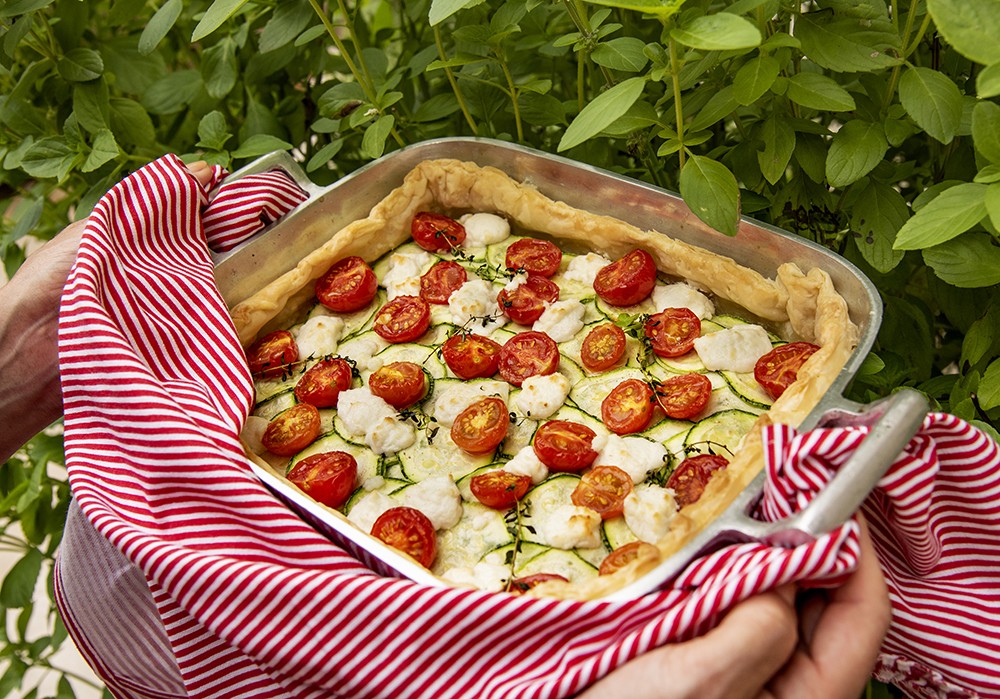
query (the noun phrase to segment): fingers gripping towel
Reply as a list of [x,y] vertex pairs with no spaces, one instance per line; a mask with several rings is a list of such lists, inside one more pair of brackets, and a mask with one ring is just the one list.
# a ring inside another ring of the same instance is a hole
[[[72,489],[84,514],[146,577],[190,697],[568,697],[643,651],[702,633],[737,601],[786,583],[837,584],[856,567],[858,528],[853,521],[808,545],[783,550],[753,543],[730,547],[696,561],[667,589],[630,602],[569,602],[419,585],[406,580],[380,577],[313,530],[272,496],[251,473],[237,436],[252,404],[253,388],[244,357],[225,306],[214,284],[210,247],[229,249],[305,197],[277,173],[222,183],[211,200],[178,158],[168,155],[122,181],[95,207],[64,295],[60,324],[60,363],[64,389],[66,455]],[[884,555],[899,547],[900,584],[892,592],[906,602],[914,580],[931,588],[940,565],[951,565],[947,535],[954,527],[936,528],[937,507],[921,522],[916,499],[931,497],[925,488],[914,497],[911,487],[945,464],[940,453],[905,454],[892,485],[869,507]],[[839,456],[784,453],[795,432],[780,427],[774,430],[766,515],[799,508],[837,465]],[[958,662],[942,664],[922,636],[911,637],[907,616],[887,644],[886,672],[909,661],[936,673],[938,683],[990,694],[998,691],[996,662],[972,681]],[[942,416],[937,432],[920,438],[933,441],[974,430]],[[995,445],[988,462],[976,463],[981,479],[998,479]],[[987,600],[968,585],[963,599]],[[890,524],[900,511],[906,515],[899,529]],[[844,440],[856,439],[860,430],[844,430]],[[816,477],[799,478],[797,464]]]

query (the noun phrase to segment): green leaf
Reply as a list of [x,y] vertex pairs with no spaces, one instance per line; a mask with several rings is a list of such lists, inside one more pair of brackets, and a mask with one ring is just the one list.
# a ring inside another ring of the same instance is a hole
[[35,16],[32,14],[27,14],[14,21],[10,28],[3,37],[3,50],[6,55],[13,58],[18,47],[21,43],[32,27]]
[[428,15],[428,21],[433,27],[462,9],[478,4],[482,0],[432,0]]
[[449,92],[435,95],[419,105],[411,117],[413,121],[420,123],[430,122],[445,118],[458,111],[460,106],[454,94]]
[[627,72],[638,72],[646,66],[648,59],[644,52],[645,42],[635,37],[620,37],[599,44],[590,55],[591,59],[599,65],[615,70],[619,70]]
[[909,219],[899,232],[894,247],[900,250],[910,250],[928,248],[949,241],[978,223],[987,214],[984,201],[987,185],[975,183],[963,183],[946,189],[928,203]]
[[238,11],[248,0],[215,0],[205,13],[193,32],[191,42],[197,42],[211,34]]
[[183,0],[167,0],[148,21],[139,39],[138,50],[140,54],[147,55],[153,52],[162,40],[174,26],[183,9]]
[[1000,251],[990,235],[983,233],[968,233],[939,245],[923,250],[923,258],[926,264],[931,267],[939,278],[952,285],[961,288],[980,288],[1000,284]]
[[761,129],[760,136],[764,143],[764,149],[758,153],[758,161],[762,173],[767,181],[773,185],[783,178],[796,145],[796,133],[785,121],[773,116],[766,121]]
[[269,134],[256,134],[243,141],[237,149],[231,153],[233,158],[254,158],[275,151],[285,151],[292,148],[292,144]]
[[746,19],[726,12],[720,12],[712,15],[701,15],[685,25],[671,30],[670,35],[676,41],[691,48],[702,50],[731,50],[751,48],[760,45],[762,38],[759,29]]
[[151,114],[165,115],[177,113],[190,104],[198,95],[204,86],[199,71],[188,69],[170,73],[152,85],[142,97],[142,103]]
[[680,193],[693,212],[708,225],[729,236],[736,236],[739,219],[739,188],[735,177],[725,165],[708,157],[695,155],[688,159],[683,168],[679,179]]
[[736,110],[739,105],[733,86],[727,86],[714,93],[689,126],[693,130],[702,130],[720,121]]
[[663,18],[674,15],[681,7],[686,0],[584,0],[589,4],[611,7],[654,15]]
[[882,125],[860,120],[854,120],[847,123],[835,134],[831,143],[826,162],[826,173],[829,184],[835,187],[843,187],[856,181],[870,172],[882,161],[888,146]]
[[750,105],[762,97],[772,86],[780,71],[780,63],[771,56],[761,55],[750,60],[738,70],[733,81],[733,91],[738,102],[743,105]]
[[391,115],[382,115],[370,126],[366,129],[362,140],[361,151],[365,157],[373,159],[380,157],[384,151],[386,141],[395,123],[395,118]]
[[998,318],[997,306],[994,304],[983,316],[972,324],[963,338],[960,362],[961,366],[973,366],[979,363],[994,347],[1000,338],[1000,318]]
[[815,73],[798,73],[787,80],[786,96],[798,104],[809,108],[830,111],[853,111],[856,106],[853,97],[833,79],[827,76]]
[[73,113],[82,127],[91,133],[95,133],[107,127],[109,123],[110,113],[110,104],[108,87],[105,81],[102,79],[84,83],[75,83],[73,87]]
[[69,51],[58,61],[57,67],[60,74],[65,80],[73,82],[84,82],[97,79],[101,76],[104,70],[104,64],[100,54],[96,50],[85,48],[76,48]]
[[235,54],[236,47],[234,42],[228,37],[203,52],[201,73],[207,93],[214,98],[221,99],[230,93],[237,83],[239,72],[239,66]]
[[1000,183],[994,183],[989,185],[984,197],[984,204],[988,215],[991,222],[996,226],[1000,223]]
[[996,39],[996,27],[1000,25],[1000,4],[990,0],[927,0],[927,8],[937,29],[958,53],[972,60],[985,65],[990,65],[1000,62],[1000,44]]
[[568,126],[556,150],[563,151],[572,148],[598,134],[626,112],[640,97],[645,87],[645,79],[638,77],[634,77],[625,80],[601,94],[586,106]]
[[977,96],[981,99],[986,99],[1000,95],[1000,63],[995,63],[982,69],[976,76],[976,88]]
[[993,163],[1000,164],[1000,106],[988,101],[981,101],[974,107],[972,121],[972,137],[976,150]]
[[987,165],[978,172],[974,178],[973,182],[989,184],[1000,181],[1000,165]]
[[900,228],[909,218],[909,210],[905,200],[899,192],[890,185],[870,180],[850,208],[852,228],[862,236],[855,239],[856,245],[866,261],[880,273],[887,273],[896,267],[902,259],[905,253],[892,247]]
[[962,95],[952,80],[942,73],[928,68],[912,67],[904,73],[899,82],[899,92],[900,102],[910,116],[920,127],[938,141],[947,144],[954,138],[961,122],[962,112]]
[[165,76],[167,72],[164,57],[157,52],[145,56],[139,53],[133,37],[124,37],[109,41],[102,45],[101,51],[105,61],[107,71],[115,76],[115,84],[122,92],[140,96],[154,83]]
[[115,140],[113,133],[108,129],[104,129],[97,134],[93,144],[89,155],[81,168],[81,172],[91,172],[97,169],[106,163],[116,158],[120,155],[120,150]]
[[828,20],[829,14],[825,12],[810,12],[796,17],[795,32],[801,43],[802,51],[819,66],[835,72],[868,72],[882,70],[900,62],[886,51],[899,48],[899,39],[888,22],[849,18]]
[[4,7],[0,8],[0,19],[4,19],[39,10],[44,8],[51,4],[55,0],[13,0],[10,2],[6,2]]
[[23,608],[31,604],[43,560],[43,556],[38,549],[32,548],[11,567],[0,587],[0,602],[5,607],[18,609]]
[[145,109],[138,103],[133,100],[122,98],[112,98],[109,103],[110,109],[110,126],[115,136],[117,142],[125,146],[150,147],[155,141],[155,130],[151,118]]
[[1000,359],[996,359],[989,365],[981,378],[977,394],[980,407],[983,411],[988,411],[1000,406]]
[[343,139],[337,139],[325,145],[311,157],[306,166],[307,172],[312,172],[327,165],[341,149],[344,143]]
[[50,137],[41,139],[33,144],[24,155],[22,162],[22,167],[30,176],[42,178],[63,178],[73,166],[78,156],[77,152],[70,150],[62,138]]
[[264,26],[258,44],[260,52],[269,52],[293,42],[300,33],[306,29],[315,15],[308,3],[296,2],[279,3],[273,15]]
[[217,109],[203,116],[198,125],[198,132],[199,140],[197,145],[207,149],[220,151],[225,150],[225,144],[232,135],[228,128],[225,116]]

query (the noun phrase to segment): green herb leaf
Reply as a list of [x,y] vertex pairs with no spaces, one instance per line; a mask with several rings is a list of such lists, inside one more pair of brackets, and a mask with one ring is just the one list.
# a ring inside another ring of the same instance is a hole
[[632,77],[611,88],[597,97],[582,110],[567,128],[558,146],[560,152],[574,147],[596,135],[625,113],[640,97],[645,87],[645,79],[638,77]]
[[880,182],[870,181],[850,207],[852,228],[859,233],[861,237],[855,239],[857,247],[866,261],[879,272],[886,273],[895,268],[903,258],[904,252],[893,248],[897,233],[909,217],[909,210],[905,200],[895,188]]
[[213,98],[220,99],[228,95],[236,85],[239,74],[239,67],[235,56],[236,47],[233,41],[227,38],[204,51],[202,55],[201,73],[206,91]]
[[965,183],[947,188],[917,212],[899,231],[894,247],[899,250],[907,250],[928,248],[950,240],[977,224],[987,213],[984,201],[987,185],[972,183]]
[[973,110],[972,119],[972,136],[976,150],[993,163],[1000,164],[1000,106],[991,102],[984,101],[978,103]]
[[140,54],[147,55],[154,51],[162,40],[174,26],[183,9],[183,0],[167,0],[150,19],[146,25],[139,39],[138,50]]
[[221,25],[240,10],[247,0],[215,0],[205,13],[193,32],[191,42],[198,42],[217,30]]
[[1000,309],[995,303],[984,315],[972,324],[963,339],[960,361],[961,365],[977,365],[989,352],[994,351],[1000,338]]
[[7,2],[4,7],[0,8],[0,19],[4,19],[39,10],[44,8],[51,4],[55,0],[12,0],[11,2]]
[[685,0],[584,0],[589,4],[598,5],[636,11],[641,13],[654,15],[664,18],[674,14],[681,8]]
[[982,377],[979,384],[977,395],[980,407],[983,410],[988,411],[1000,406],[1000,358],[992,362],[987,368]]
[[72,82],[84,82],[97,79],[101,76],[104,70],[103,60],[98,52],[92,49],[84,48],[75,48],[66,53],[57,63],[58,71],[63,78]]
[[702,50],[731,50],[751,48],[760,45],[762,38],[760,32],[756,26],[744,18],[724,11],[715,14],[698,16],[683,26],[671,30],[670,35],[676,41],[691,48]]
[[163,115],[173,114],[182,110],[196,98],[204,86],[199,71],[188,69],[170,73],[152,85],[145,93],[142,98],[142,103],[150,113]]
[[386,140],[391,132],[395,122],[395,118],[391,115],[382,115],[370,126],[365,131],[361,147],[362,151],[367,157],[372,159],[380,157],[384,151]]
[[856,107],[853,97],[833,79],[827,76],[816,73],[799,73],[788,79],[785,93],[790,100],[808,108],[830,111],[853,111]]
[[801,41],[802,51],[817,64],[829,70],[839,72],[864,72],[877,71],[897,64],[899,61],[886,51],[899,48],[899,38],[889,22],[850,18],[838,19],[826,12],[818,11],[799,15],[796,19],[795,30],[797,38]]
[[43,560],[42,555],[37,548],[32,548],[11,567],[0,588],[0,602],[4,607],[19,609],[28,606],[32,600]]
[[899,82],[899,95],[901,103],[908,113],[918,125],[938,141],[947,144],[954,138],[960,125],[962,114],[962,96],[954,82],[941,72],[924,67],[912,67],[905,72]]
[[591,58],[595,63],[612,69],[627,72],[637,72],[643,69],[649,61],[644,52],[645,42],[635,37],[619,37],[609,41],[600,43],[591,54]]
[[81,172],[91,172],[97,169],[106,163],[116,158],[120,155],[120,150],[112,132],[108,129],[104,129],[97,134],[91,149],[91,151],[81,168]]
[[987,287],[1000,284],[1000,249],[990,235],[983,233],[968,233],[957,238],[924,250],[923,259],[939,278],[951,285],[961,288],[972,288]]
[[228,128],[225,117],[220,111],[215,110],[205,115],[200,121],[198,126],[199,146],[211,150],[221,151],[225,149],[226,142],[232,135]]
[[781,67],[778,61],[769,55],[762,55],[752,59],[742,66],[736,74],[732,86],[735,98],[742,105],[751,105],[759,99],[770,89],[780,72]]
[[479,4],[483,0],[432,0],[428,15],[429,23],[433,26],[438,24],[459,11],[465,8]]
[[1000,95],[1000,63],[996,63],[982,69],[976,76],[976,88],[977,96],[981,99],[986,99]]
[[934,21],[935,26],[952,46],[962,55],[981,64],[988,65],[1000,62],[1000,43],[997,42],[995,28],[1000,25],[1000,6],[996,2],[961,0],[927,0],[927,9]]
[[244,140],[236,150],[232,152],[232,158],[251,158],[266,154],[275,151],[282,151],[292,149],[292,144],[269,134],[256,134]]
[[264,26],[259,39],[259,50],[264,53],[277,49],[293,42],[308,26],[315,15],[308,3],[294,2],[286,2],[278,4],[272,16]]
[[857,181],[870,172],[883,160],[888,146],[881,123],[875,123],[858,120],[853,120],[844,125],[834,136],[828,154],[826,164],[826,175],[830,185],[836,187],[843,187]]
[[729,169],[721,163],[705,156],[692,156],[685,164],[680,176],[680,191],[685,201],[695,214],[708,225],[725,234],[732,236],[736,236],[739,219],[739,188],[735,177]]
[[767,181],[773,185],[783,178],[796,145],[796,133],[783,119],[773,116],[763,123],[760,134],[764,144],[764,149],[758,153],[758,161],[762,173]]

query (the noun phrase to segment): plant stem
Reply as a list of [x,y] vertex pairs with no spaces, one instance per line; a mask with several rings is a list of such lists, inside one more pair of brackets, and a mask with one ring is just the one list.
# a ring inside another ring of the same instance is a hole
[[685,164],[684,131],[684,123],[682,99],[682,94],[680,84],[679,74],[681,66],[677,55],[676,44],[674,40],[670,39],[668,43],[674,99],[676,128],[677,136],[680,147],[678,150],[678,164],[679,168],[678,172],[682,171]]
[[[474,135],[478,135],[478,128],[469,110],[457,80],[453,72],[450,67],[445,66],[444,71],[451,86],[464,117]],[[435,43],[439,59],[444,63],[447,59],[439,28],[436,24],[433,28]]]
[[[905,28],[901,36],[902,54],[899,58],[901,62],[894,66],[890,76],[887,90],[883,102],[882,110],[886,111],[891,104],[895,94],[903,63],[902,63],[917,46],[924,33],[929,25],[930,15],[926,15],[919,31],[917,39],[910,43],[910,37],[916,17],[916,8],[918,3],[914,0],[909,8]],[[894,15],[894,21],[899,20]],[[894,3],[894,10],[898,9]]]
[[518,141],[520,142],[524,140],[523,126],[518,103],[518,92],[511,73],[507,64],[499,50],[497,52],[498,61],[505,76],[507,82],[514,115]]

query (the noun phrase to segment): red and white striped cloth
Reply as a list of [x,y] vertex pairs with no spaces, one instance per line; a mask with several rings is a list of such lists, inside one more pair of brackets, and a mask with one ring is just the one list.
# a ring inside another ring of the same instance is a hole
[[[278,176],[223,183],[212,202],[176,156],[165,156],[120,182],[94,209],[64,295],[59,338],[65,412],[65,448],[70,481],[81,510],[101,534],[142,569],[190,697],[562,697],[571,695],[623,663],[656,646],[702,634],[735,602],[785,583],[836,584],[855,568],[859,532],[853,521],[808,545],[782,550],[754,543],[730,547],[694,562],[667,590],[628,602],[568,602],[418,585],[407,580],[380,577],[316,532],[282,504],[251,474],[237,437],[252,402],[253,388],[242,350],[214,282],[209,245],[231,246],[304,198]],[[865,507],[892,593],[894,619],[879,672],[919,696],[1000,696],[1000,453],[981,432],[948,415],[932,415]],[[862,437],[864,429],[833,429],[803,434],[779,426],[768,433],[769,481],[765,510],[772,515],[799,508]]]

